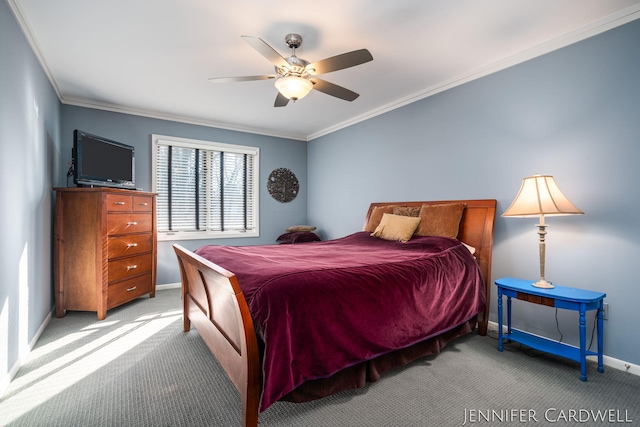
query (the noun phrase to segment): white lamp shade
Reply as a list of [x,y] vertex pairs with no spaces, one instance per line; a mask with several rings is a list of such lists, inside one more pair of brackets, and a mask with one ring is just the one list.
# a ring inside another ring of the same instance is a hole
[[564,215],[583,214],[583,212],[572,204],[563,194],[558,187],[553,177],[548,175],[535,175],[523,179],[522,185],[518,194],[510,206],[502,215],[507,216],[521,217],[545,215]]
[[307,95],[313,87],[313,83],[306,78],[294,76],[280,77],[275,82],[275,86],[280,93],[288,99],[297,100],[301,99]]

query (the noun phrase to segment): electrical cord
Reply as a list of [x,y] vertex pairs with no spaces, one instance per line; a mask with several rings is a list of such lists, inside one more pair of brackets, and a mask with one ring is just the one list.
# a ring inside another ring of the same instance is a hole
[[67,187],[69,187],[69,179],[72,175],[73,176],[75,170],[74,169],[74,163],[72,162],[69,163],[69,168],[66,174]]
[[595,330],[596,330],[597,318],[598,309],[597,311],[596,309],[596,314],[594,318],[593,327],[592,326],[591,336],[588,348],[588,350],[590,350],[593,342]]
[[[503,342],[503,349],[507,351],[513,352],[520,351],[526,355],[530,357],[538,357],[543,355],[547,353],[532,348],[524,345],[515,341],[511,341],[507,338],[505,339],[509,342]],[[488,336],[493,339],[498,340],[498,336],[488,332],[487,333]]]
[[558,343],[561,343],[563,338],[563,335],[561,331],[559,326],[558,315],[558,309],[556,306],[555,311],[555,318],[556,326],[557,330],[560,335],[560,340],[559,338]]
[[[595,333],[597,322],[597,318],[598,310],[595,310],[594,320],[593,323],[590,340],[587,350],[591,350]],[[560,333],[560,338],[557,342],[561,343],[563,338],[562,332],[560,331],[558,319],[558,309],[556,308],[555,318],[556,320],[556,325],[559,335]]]

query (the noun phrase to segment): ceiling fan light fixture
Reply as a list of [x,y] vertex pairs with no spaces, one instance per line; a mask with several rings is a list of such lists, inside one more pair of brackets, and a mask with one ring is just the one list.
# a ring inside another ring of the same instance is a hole
[[305,78],[296,76],[279,77],[275,82],[275,86],[280,93],[287,98],[295,101],[303,98],[310,92],[313,87],[313,83],[309,80]]

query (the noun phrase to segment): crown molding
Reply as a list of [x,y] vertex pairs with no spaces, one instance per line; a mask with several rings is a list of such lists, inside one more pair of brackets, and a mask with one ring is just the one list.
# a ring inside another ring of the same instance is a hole
[[65,104],[178,122],[274,137],[305,141],[310,141],[375,117],[464,84],[573,44],[636,20],[640,18],[640,5],[635,5],[625,9],[543,43],[474,70],[394,101],[321,130],[307,135],[282,133],[249,127],[156,112],[133,109],[128,107],[101,103],[89,100],[63,97],[41,51],[37,39],[30,30],[29,23],[19,3],[15,0],[7,0],[31,48],[43,69],[61,103]]
[[104,103],[78,98],[61,98],[60,102],[66,105],[70,105],[119,113],[182,123],[215,128],[272,137],[289,139],[293,140],[308,141],[305,135],[281,133],[244,126],[231,125],[227,123],[213,121],[194,118],[139,109],[134,109],[129,107]]
[[24,12],[19,3],[14,0],[6,0],[13,13],[34,54],[36,57],[53,88],[59,100],[62,99],[61,93],[57,84],[47,64],[47,62],[40,48],[37,39],[30,29],[31,28]]
[[396,109],[480,78],[508,68],[589,38],[638,19],[640,19],[640,5],[635,5],[584,26],[543,43],[517,53],[485,66],[430,87],[423,90],[342,122],[318,132],[307,136],[307,140],[312,140]]

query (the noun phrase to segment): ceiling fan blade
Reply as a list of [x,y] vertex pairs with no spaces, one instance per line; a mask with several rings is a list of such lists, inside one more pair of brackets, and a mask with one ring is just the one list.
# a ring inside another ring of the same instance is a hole
[[278,91],[277,96],[274,105],[274,107],[283,107],[287,105],[289,101],[289,99],[287,98],[279,92]]
[[287,61],[276,51],[269,45],[261,39],[257,37],[251,36],[240,36],[262,55],[276,66],[276,67],[281,68],[289,69],[289,65]]
[[212,78],[208,78],[209,82],[216,83],[242,82],[244,81],[267,80],[276,78],[276,75],[261,75],[257,76],[246,76],[232,77]]
[[308,65],[306,68],[310,74],[323,74],[359,65],[373,60],[373,57],[367,49],[361,49],[359,50],[353,51],[327,58]]
[[317,90],[326,94],[348,101],[352,101],[359,97],[360,95],[343,87],[317,78],[313,78],[309,80],[314,84],[313,89]]

